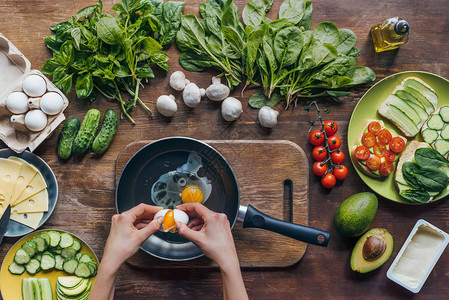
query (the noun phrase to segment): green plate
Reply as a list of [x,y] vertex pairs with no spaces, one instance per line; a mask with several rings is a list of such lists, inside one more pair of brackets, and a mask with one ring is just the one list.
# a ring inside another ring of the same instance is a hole
[[[401,134],[401,132],[390,122],[377,113],[377,108],[385,101],[388,96],[405,78],[413,76],[420,78],[430,85],[437,93],[439,100],[438,107],[445,105],[449,105],[449,81],[437,75],[431,73],[418,71],[408,71],[394,74],[385,78],[377,83],[368,90],[360,100],[353,111],[348,128],[348,148],[350,152],[352,148],[356,143],[362,129],[365,124],[366,120],[373,119],[379,119],[384,121],[385,127],[391,131]],[[363,181],[375,192],[383,197],[396,202],[413,205],[416,204],[407,201],[400,196],[394,183],[394,176],[388,176],[387,178],[381,179],[370,177],[361,172],[353,163],[355,169]],[[448,188],[433,200],[434,201],[441,199],[449,194],[449,189]],[[418,134],[414,139],[422,142],[421,134]],[[409,141],[413,139],[409,138]]]

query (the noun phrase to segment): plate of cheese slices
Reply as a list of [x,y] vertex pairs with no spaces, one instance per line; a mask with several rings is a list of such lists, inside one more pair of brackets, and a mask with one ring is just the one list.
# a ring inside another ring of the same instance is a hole
[[0,217],[9,205],[11,205],[11,212],[10,219],[5,236],[10,237],[15,237],[27,234],[39,228],[50,216],[53,211],[57,201],[58,195],[58,185],[54,173],[45,161],[38,156],[32,153],[27,151],[20,153],[16,153],[9,149],[0,149]]

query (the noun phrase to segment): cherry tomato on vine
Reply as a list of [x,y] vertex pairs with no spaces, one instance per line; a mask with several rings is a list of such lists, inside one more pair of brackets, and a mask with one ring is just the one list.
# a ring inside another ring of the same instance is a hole
[[336,122],[329,120],[324,122],[324,129],[326,133],[327,136],[331,136],[335,134],[337,132],[338,128],[338,126]]
[[331,152],[331,159],[334,164],[341,164],[344,160],[345,155],[344,154],[342,151],[338,150]]
[[326,159],[327,155],[327,151],[325,147],[321,146],[318,146],[313,149],[312,154],[313,158],[318,161],[324,161]]
[[393,151],[389,150],[386,151],[384,156],[387,161],[392,162],[396,159],[396,155]]
[[369,169],[374,170],[379,170],[381,163],[380,157],[379,157],[376,155],[371,155],[367,160],[366,162]]
[[390,140],[391,142],[392,136],[388,129],[384,129],[380,131],[378,135],[379,141],[384,144],[389,144]]
[[355,150],[355,157],[359,160],[366,160],[368,159],[370,155],[370,151],[369,150],[366,146],[362,145],[359,145]]
[[330,150],[334,150],[340,148],[341,144],[341,141],[339,137],[335,136],[331,136],[329,137],[328,138],[328,142],[329,148]]
[[316,161],[313,165],[312,169],[313,173],[317,176],[321,176],[325,174],[327,170],[327,164],[322,161]]
[[375,135],[379,135],[377,134],[381,131],[381,127],[380,123],[376,121],[373,121],[369,123],[368,128],[368,132],[369,132]]
[[321,185],[325,188],[330,188],[334,187],[336,183],[336,179],[334,175],[330,173],[328,173],[323,177],[322,177],[321,181]]
[[315,130],[310,133],[309,138],[310,143],[315,146],[321,145],[324,141],[324,135],[322,131],[318,130]]
[[380,174],[384,176],[388,176],[392,171],[393,173],[394,167],[392,163],[388,161],[384,161],[380,166],[379,170]]
[[389,144],[390,148],[393,152],[397,153],[401,152],[404,148],[405,147],[405,143],[403,139],[399,137],[396,137],[392,138]]
[[363,135],[361,139],[362,144],[368,148],[370,148],[374,146],[377,142],[376,140],[376,136],[373,134],[369,132],[368,132],[364,134]]
[[336,179],[340,180],[344,180],[347,176],[348,174],[348,170],[345,165],[342,165],[334,167],[333,173]]

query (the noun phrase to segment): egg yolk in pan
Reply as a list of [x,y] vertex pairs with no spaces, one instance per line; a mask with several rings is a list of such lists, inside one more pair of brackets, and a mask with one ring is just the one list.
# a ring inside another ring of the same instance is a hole
[[174,211],[172,210],[168,210],[165,215],[164,218],[162,225],[163,225],[163,230],[166,231],[175,232],[176,228],[176,224],[174,216]]
[[188,187],[184,189],[181,195],[181,199],[183,203],[202,203],[203,201],[203,195],[202,191],[198,188],[194,186],[188,186]]

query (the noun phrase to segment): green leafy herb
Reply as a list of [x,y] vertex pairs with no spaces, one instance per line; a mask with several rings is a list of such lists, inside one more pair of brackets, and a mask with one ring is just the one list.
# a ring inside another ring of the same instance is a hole
[[446,173],[437,168],[429,166],[420,167],[419,165],[412,162],[407,162],[403,164],[402,170],[404,178],[411,187],[421,189],[426,191],[435,192],[441,192],[448,186],[449,179]]
[[252,96],[249,101],[249,105],[254,108],[260,109],[264,106],[274,107],[282,101],[282,97],[279,93],[275,93],[270,97],[272,98],[267,98],[267,97],[263,92],[259,91]]
[[425,203],[429,201],[430,200],[430,196],[428,192],[422,190],[412,189],[401,190],[400,194],[402,197],[412,202],[419,203]]
[[[151,114],[151,110],[139,99],[139,90],[143,79],[156,77],[152,68],[158,67],[163,70],[168,71],[168,55],[163,51],[163,47],[172,43],[180,26],[184,6],[184,2],[163,2],[163,0],[123,0],[113,6],[112,10],[116,12],[114,16],[102,13],[103,5],[101,0],[96,4],[86,7],[78,11],[75,17],[71,17],[68,21],[59,23],[50,27],[54,34],[45,38],[45,44],[53,53],[53,57],[45,62],[42,70],[43,74],[52,75],[52,82],[65,93],[70,92],[74,79],[76,94],[79,99],[95,100],[97,92],[110,99],[117,100],[120,104],[123,114],[134,124],[129,112],[138,103]],[[127,100],[122,97],[124,91],[132,97]]]
[[429,148],[420,148],[415,151],[415,152],[414,156],[417,164],[422,167],[428,166],[437,168],[443,165],[449,165],[449,163],[437,150]]

